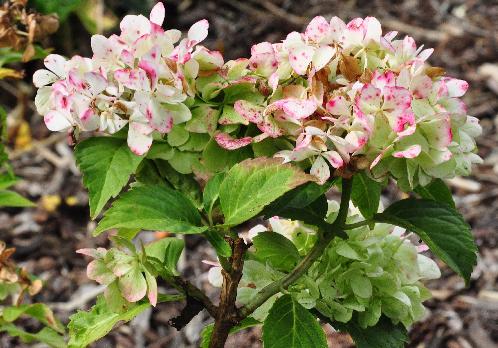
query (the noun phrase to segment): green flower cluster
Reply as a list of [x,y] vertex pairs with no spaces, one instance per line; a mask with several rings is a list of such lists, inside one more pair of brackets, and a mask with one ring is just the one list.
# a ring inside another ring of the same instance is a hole
[[[440,270],[434,261],[418,252],[418,248],[393,226],[385,224],[377,224],[371,230],[366,226],[347,231],[348,240],[337,238],[332,242],[323,255],[298,282],[288,288],[289,293],[302,305],[309,309],[314,308],[333,322],[347,323],[355,316],[360,326],[364,328],[376,325],[382,314],[388,317],[395,323],[401,323],[407,327],[424,316],[425,309],[422,303],[431,297],[430,291],[423,284],[423,280],[434,279],[440,277]],[[246,265],[238,300],[246,303],[258,290],[284,275],[272,269],[271,265],[251,260]],[[298,222],[279,219],[277,223],[270,223],[274,232],[282,234],[292,241],[301,254],[306,253],[310,247],[308,235],[312,240],[315,233],[310,227]],[[272,298],[254,314],[259,318],[265,317],[268,309],[277,298]],[[349,222],[360,221],[355,213],[348,218]],[[332,204],[331,218],[335,206]]]

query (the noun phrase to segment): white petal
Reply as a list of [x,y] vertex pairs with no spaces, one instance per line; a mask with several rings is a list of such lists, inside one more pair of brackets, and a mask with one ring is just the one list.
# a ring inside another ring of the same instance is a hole
[[101,75],[97,73],[93,72],[90,72],[85,74],[85,79],[89,86],[90,93],[95,96],[95,95],[99,94],[107,88],[107,80]]
[[300,75],[306,74],[307,67],[308,67],[312,60],[314,52],[314,48],[306,45],[301,45],[303,46],[296,47],[289,50],[289,60],[290,64],[295,72]]
[[51,107],[51,101],[50,99],[52,91],[51,87],[49,87],[45,86],[38,89],[35,99],[35,104],[37,111],[40,115],[44,115],[49,112],[49,111]]
[[60,79],[59,78],[59,77],[50,71],[45,69],[41,69],[36,71],[33,75],[33,81],[34,85],[38,88],[48,85]]
[[53,72],[60,77],[64,77],[66,74],[66,59],[63,57],[59,55],[55,54],[51,54],[44,58],[44,64],[47,68],[48,69]]
[[421,146],[419,145],[413,145],[402,151],[398,151],[393,153],[393,157],[400,158],[408,158],[408,159],[417,157],[420,154],[421,150]]
[[151,22],[160,26],[162,25],[165,17],[165,10],[164,6],[162,2],[158,2],[152,9],[149,17]]
[[199,21],[192,25],[188,32],[188,36],[189,40],[193,41],[196,43],[202,42],[207,36],[208,34],[209,22],[205,19]]
[[209,283],[215,287],[221,287],[223,283],[223,279],[221,271],[221,267],[212,267],[208,272],[208,279]]
[[152,137],[151,133],[152,129],[148,126],[144,124],[136,122],[131,122],[129,128],[127,142],[130,149],[134,153],[140,156],[146,153],[150,149],[152,142]]
[[55,110],[48,112],[44,117],[44,121],[48,129],[52,131],[63,131],[68,129],[72,127],[72,124],[68,118],[68,115],[64,113]]
[[330,176],[330,169],[328,165],[324,159],[320,156],[318,156],[311,168],[310,173],[312,175],[316,176],[321,184],[325,183]]
[[320,70],[327,65],[332,58],[335,52],[335,49],[329,46],[320,46],[315,52],[313,56],[312,62],[314,67],[315,67],[316,71]]

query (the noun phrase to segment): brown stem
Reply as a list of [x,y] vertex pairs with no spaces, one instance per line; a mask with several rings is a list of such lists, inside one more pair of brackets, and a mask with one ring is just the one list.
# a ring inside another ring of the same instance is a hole
[[215,322],[209,348],[223,348],[228,337],[231,328],[238,324],[238,316],[237,309],[235,305],[238,285],[242,276],[244,258],[244,254],[248,247],[242,238],[238,238],[231,241],[232,251],[232,256],[228,259],[231,267],[228,271],[224,269],[222,270],[223,282],[220,298],[220,302],[215,320]]

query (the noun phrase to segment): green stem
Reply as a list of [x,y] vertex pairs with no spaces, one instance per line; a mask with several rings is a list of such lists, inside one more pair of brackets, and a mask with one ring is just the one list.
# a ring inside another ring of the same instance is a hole
[[374,221],[372,220],[366,220],[362,221],[350,224],[346,224],[343,228],[345,229],[343,230],[351,230],[360,227],[368,225]]
[[267,301],[271,297],[292,284],[305,274],[315,261],[322,256],[323,252],[327,248],[329,244],[336,236],[344,234],[343,230],[348,212],[352,186],[352,179],[342,179],[342,190],[340,208],[337,218],[333,224],[326,225],[328,228],[320,234],[319,238],[311,250],[298,264],[291,272],[282,278],[268,285],[259,291],[253,299],[239,311],[241,319],[245,318]]

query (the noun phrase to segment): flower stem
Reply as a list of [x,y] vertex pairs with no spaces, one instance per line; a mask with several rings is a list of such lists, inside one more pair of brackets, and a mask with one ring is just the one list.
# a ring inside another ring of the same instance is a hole
[[342,190],[340,207],[337,219],[331,224],[329,224],[327,229],[321,233],[318,240],[310,251],[298,264],[291,272],[282,278],[268,285],[259,291],[253,299],[246,305],[240,309],[239,313],[240,319],[247,317],[264,303],[271,297],[292,284],[305,274],[312,265],[323,253],[329,244],[336,236],[345,234],[343,231],[348,212],[352,186],[352,179],[342,179]]

